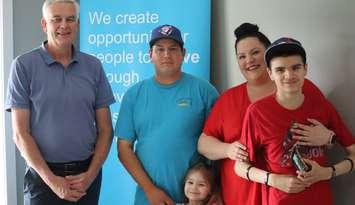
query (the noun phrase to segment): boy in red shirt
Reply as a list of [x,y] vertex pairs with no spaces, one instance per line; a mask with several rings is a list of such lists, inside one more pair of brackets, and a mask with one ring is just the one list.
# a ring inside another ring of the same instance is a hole
[[[277,89],[276,93],[252,104],[248,109],[244,119],[241,142],[246,145],[250,162],[239,162],[235,164],[235,172],[240,176],[249,180],[268,185],[266,204],[271,205],[287,205],[312,204],[333,205],[333,200],[329,180],[336,176],[352,171],[355,158],[355,140],[334,108],[326,99],[321,99],[303,94],[302,88],[308,67],[306,63],[306,54],[304,49],[298,41],[290,38],[281,38],[271,44],[265,53],[265,60],[268,66],[268,72],[271,79],[275,82]],[[349,155],[342,161],[334,165],[329,165],[324,152],[325,146],[302,146],[299,142],[292,139],[294,122],[306,124],[308,118],[316,119],[334,132],[332,138],[337,140],[346,150]],[[262,155],[266,163],[266,169],[262,170],[253,166],[256,160],[256,156]],[[291,159],[298,157],[295,153],[299,154],[300,160],[296,162]],[[309,168],[301,167],[302,163]]]

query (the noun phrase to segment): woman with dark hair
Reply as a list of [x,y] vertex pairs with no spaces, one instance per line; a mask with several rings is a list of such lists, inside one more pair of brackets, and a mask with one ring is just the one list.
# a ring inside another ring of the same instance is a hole
[[[221,188],[223,201],[227,205],[261,204],[261,185],[246,180],[238,176],[234,172],[234,165],[236,160],[239,161],[247,160],[248,156],[245,146],[239,143],[242,128],[242,124],[246,110],[251,103],[270,95],[275,92],[275,86],[269,77],[267,70],[267,66],[264,61],[264,55],[266,48],[270,45],[270,41],[264,34],[260,32],[258,26],[250,23],[242,23],[234,32],[236,39],[235,44],[236,58],[242,74],[246,80],[246,82],[229,89],[222,94],[215,104],[205,124],[204,130],[199,139],[198,146],[199,153],[212,160],[221,160],[220,177],[221,175]],[[316,120],[308,119],[312,126],[308,126],[303,124],[296,124],[292,130],[294,139],[300,144],[309,145],[323,145],[328,143],[332,132],[326,128]],[[303,87],[303,91],[308,95],[319,96],[319,98],[325,98],[318,88],[308,80],[306,80]],[[264,163],[261,161],[255,165],[262,167]]]

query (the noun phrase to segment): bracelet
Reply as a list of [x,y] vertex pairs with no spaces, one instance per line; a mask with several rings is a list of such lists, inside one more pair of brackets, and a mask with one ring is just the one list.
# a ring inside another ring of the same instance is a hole
[[250,181],[249,173],[250,169],[254,166],[250,165],[247,169],[246,176],[249,181]]
[[344,160],[346,160],[350,162],[350,168],[349,172],[352,172],[354,167],[354,163],[353,160],[347,157],[345,157]]
[[269,186],[268,185],[268,184],[270,172],[267,172],[266,174],[266,178],[265,185]]
[[334,178],[336,175],[336,170],[334,165],[332,165],[329,167],[333,170],[332,171],[330,179]]
[[328,141],[328,145],[334,145],[335,143],[335,133],[332,131],[331,130],[330,136]]

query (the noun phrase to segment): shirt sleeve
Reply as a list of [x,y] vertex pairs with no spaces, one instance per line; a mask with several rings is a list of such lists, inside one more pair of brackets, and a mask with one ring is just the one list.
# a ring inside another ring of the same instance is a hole
[[213,106],[219,95],[217,91],[212,85],[208,83],[206,90],[205,99],[206,97],[206,109],[205,118],[206,120]]
[[118,117],[115,128],[114,136],[118,138],[133,142],[136,140],[136,133],[134,127],[134,99],[132,95],[132,92],[130,92],[130,88],[125,94],[122,100],[122,101]]
[[205,123],[204,130],[203,128],[203,133],[209,136],[211,136],[219,139],[220,140],[224,139],[223,138],[223,120],[222,122],[223,116],[223,102],[221,98],[219,98],[213,107]]
[[111,87],[108,81],[105,73],[100,63],[100,71],[99,75],[100,75],[98,84],[97,88],[98,87],[96,95],[96,98],[95,109],[97,109],[108,106],[115,102]]
[[258,152],[258,148],[260,143],[258,131],[258,129],[259,131],[257,118],[253,112],[253,106],[249,106],[246,113],[244,118],[242,132],[241,136],[240,143],[244,144],[247,148],[247,150],[249,157],[250,162],[256,162],[256,153]]
[[5,107],[6,111],[10,111],[12,107],[29,109],[30,107],[30,79],[29,74],[26,69],[24,65],[22,64],[18,58],[17,58],[12,62],[10,72],[7,88],[7,93]]

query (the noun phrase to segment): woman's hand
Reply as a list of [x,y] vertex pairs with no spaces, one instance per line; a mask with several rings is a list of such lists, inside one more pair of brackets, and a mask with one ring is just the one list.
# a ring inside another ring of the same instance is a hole
[[297,144],[308,146],[320,146],[329,144],[330,139],[334,133],[330,130],[326,128],[323,124],[318,121],[314,119],[307,119],[311,124],[312,125],[308,125],[297,123],[293,124],[296,126],[291,129],[292,134],[294,132],[293,139],[298,140]]
[[242,144],[238,142],[240,141],[234,141],[236,142],[231,143],[227,146],[226,153],[226,154],[230,159],[238,161],[244,161],[248,160],[248,153],[246,151],[246,147]]

